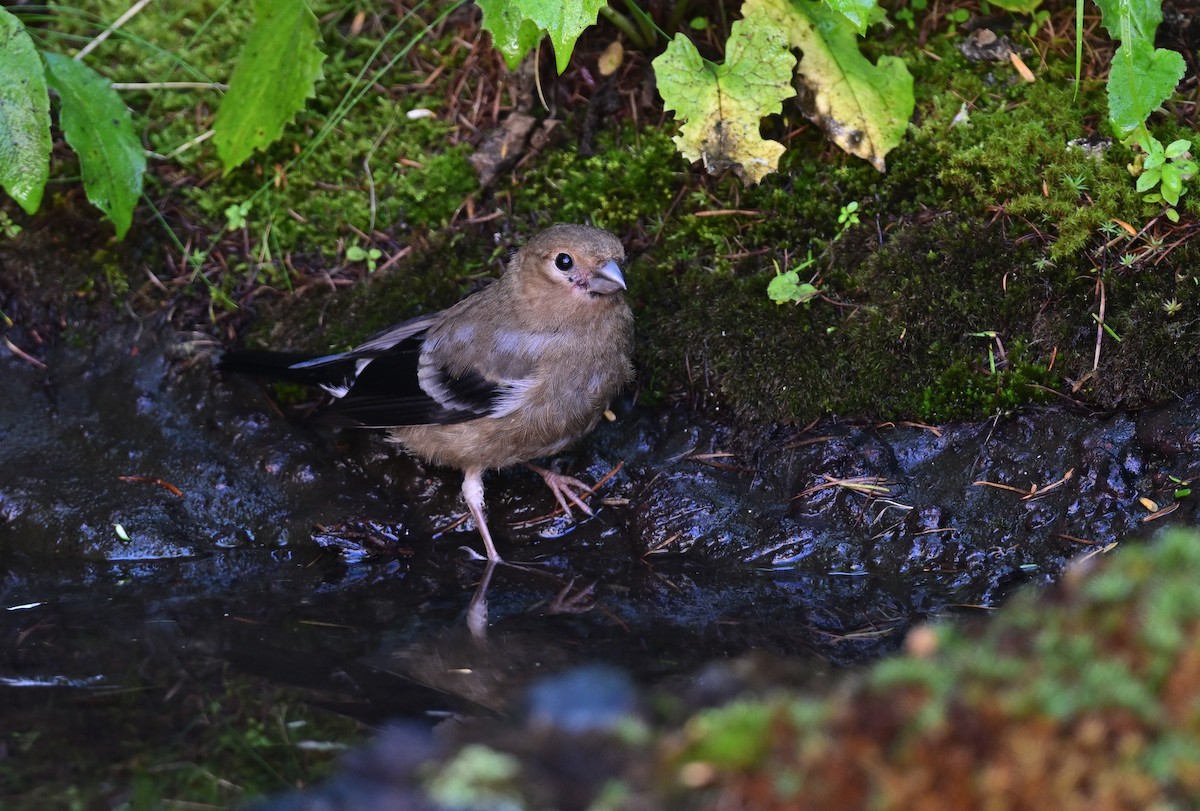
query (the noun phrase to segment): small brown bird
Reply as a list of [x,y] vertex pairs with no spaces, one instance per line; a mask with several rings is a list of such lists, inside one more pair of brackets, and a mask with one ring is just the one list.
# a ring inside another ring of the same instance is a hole
[[557,224],[539,233],[514,254],[500,280],[443,311],[414,318],[377,334],[347,352],[322,356],[256,351],[232,351],[221,357],[221,369],[322,386],[334,399],[314,415],[327,424],[390,429],[392,438],[409,452],[429,462],[463,470],[462,494],[481,534],[490,561],[500,561],[485,520],[483,473],[522,463],[539,473],[569,516],[572,504],[591,514],[582,496],[590,490],[581,480],[529,464],[529,460],[557,454],[595,427],[614,395],[632,379],[633,316],[623,296],[626,286],[621,267],[626,253],[617,237],[589,226]]

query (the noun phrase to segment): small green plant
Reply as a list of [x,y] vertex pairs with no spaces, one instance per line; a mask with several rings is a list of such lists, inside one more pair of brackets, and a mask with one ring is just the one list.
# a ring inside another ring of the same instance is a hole
[[1063,183],[1076,195],[1081,195],[1089,190],[1089,187],[1085,176],[1081,173],[1076,175],[1064,174],[1062,178]]
[[806,270],[814,264],[815,260],[810,249],[807,257],[794,268],[786,272],[781,272],[778,263],[774,263],[776,275],[771,281],[768,286],[767,292],[770,299],[778,304],[793,303],[806,303],[819,294],[817,288],[810,282],[800,282],[800,273]]
[[6,212],[0,210],[0,234],[10,239],[17,237],[22,232],[22,227],[13,222]]
[[970,12],[965,8],[957,8],[946,14],[945,18],[949,24],[949,32],[952,34],[955,30],[956,26],[966,23],[970,18]]
[[1175,298],[1171,298],[1171,299],[1163,303],[1163,311],[1169,316],[1176,316],[1182,309],[1182,304]]
[[1103,223],[1099,226],[1100,233],[1109,240],[1114,239],[1127,233],[1123,227],[1115,221],[1110,220]]
[[229,230],[239,230],[246,227],[247,217],[253,202],[248,200],[238,204],[234,204],[227,207],[224,212]]
[[1130,173],[1137,177],[1136,188],[1139,193],[1150,192],[1142,197],[1146,202],[1166,205],[1165,214],[1173,222],[1179,222],[1179,215],[1175,207],[1187,190],[1185,184],[1195,176],[1200,169],[1189,151],[1192,143],[1188,140],[1179,139],[1165,146],[1142,126],[1131,139],[1143,151],[1130,167]]
[[839,241],[848,229],[859,224],[859,205],[857,201],[851,201],[840,208],[837,221],[839,225],[839,229],[833,241]]
[[351,262],[366,262],[369,273],[375,271],[377,262],[382,256],[382,251],[377,248],[373,248],[365,249],[360,246],[355,245],[347,248],[346,253],[347,260]]
[[927,8],[928,0],[910,0],[908,7],[899,9],[894,13],[895,18],[911,30],[915,30],[915,16],[914,12],[922,12]]
[[1041,28],[1050,18],[1050,12],[1045,10],[1039,10],[1031,16],[1031,20],[1026,29],[1026,33],[1029,38],[1033,39]]
[[1003,347],[1000,341],[998,333],[994,330],[986,330],[973,333],[968,333],[967,337],[985,338],[989,340],[989,374],[996,375],[998,366],[997,367],[996,349],[999,348],[1001,355],[1001,366],[1004,362],[1004,356]]

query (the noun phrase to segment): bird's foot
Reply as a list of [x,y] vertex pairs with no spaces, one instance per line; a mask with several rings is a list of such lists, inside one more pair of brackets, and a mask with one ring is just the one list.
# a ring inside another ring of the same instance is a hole
[[547,605],[546,611],[550,614],[583,613],[589,611],[595,607],[594,591],[595,587],[594,583],[577,591],[574,590],[574,577]]
[[591,486],[577,478],[558,473],[526,462],[526,467],[539,474],[552,492],[560,506],[567,516],[573,520],[571,505],[578,507],[585,513],[590,516],[594,514],[593,510],[583,501],[583,496],[593,494],[594,490]]

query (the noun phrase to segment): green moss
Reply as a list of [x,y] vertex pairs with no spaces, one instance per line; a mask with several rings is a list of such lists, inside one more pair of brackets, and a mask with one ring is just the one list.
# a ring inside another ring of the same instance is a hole
[[[362,741],[366,729],[356,722],[315,708],[311,695],[293,689],[269,687],[261,681],[230,672],[197,672],[180,695],[159,686],[137,691],[112,692],[88,703],[87,712],[48,712],[38,703],[37,720],[23,727],[37,732],[17,733],[18,726],[5,731],[4,743],[19,755],[23,768],[0,770],[0,792],[6,799],[6,810],[119,807],[158,808],[175,798],[199,805],[224,808],[242,804],[248,798],[283,792],[310,784],[333,771],[339,749]],[[327,749],[302,745],[301,740],[330,742]],[[118,806],[115,797],[130,796],[129,806]],[[13,707],[13,719],[24,721],[22,709]],[[144,720],[134,730],[128,720],[133,716]]]
[[534,171],[519,180],[519,186],[510,189],[515,213],[543,224],[558,222],[586,222],[620,233],[626,233],[636,227],[656,232],[684,177],[680,173],[684,165],[668,135],[660,130],[623,130],[601,133],[596,154],[582,157],[576,148],[568,147],[547,153]]
[[325,293],[277,302],[255,320],[246,338],[247,345],[278,349],[283,348],[324,352],[348,349],[375,332],[422,313],[447,307],[482,285],[488,276],[499,272],[504,248],[491,249],[472,234],[460,232],[444,232],[435,235],[386,273],[373,274],[364,282],[335,295]]
[[1029,350],[1019,341],[1009,352],[1002,368],[994,368],[995,356],[992,346],[984,347],[984,355],[974,361],[957,360],[941,373],[933,385],[927,387],[921,392],[916,414],[922,420],[933,422],[975,417],[981,414],[1008,413],[1023,405],[1048,399],[1050,391],[1057,383],[1057,377],[1042,363],[1027,363],[1022,360]]
[[445,225],[467,196],[476,190],[478,183],[474,170],[467,160],[469,149],[466,145],[460,145],[440,154],[434,155],[419,168],[408,170],[397,177],[391,203],[397,208],[399,217],[410,226],[436,227]]
[[[944,408],[959,396],[948,383],[955,370],[988,370],[988,340],[967,338],[969,334],[993,329],[1015,352],[1012,368],[985,382],[1001,403],[1028,403],[1033,392],[1024,382],[1039,378],[1035,370],[1048,361],[1050,346],[1028,347],[1009,338],[1027,327],[1038,306],[1027,287],[1042,282],[1020,265],[1023,252],[1010,244],[998,230],[949,217],[935,222],[900,225],[883,246],[840,244],[818,287],[841,307],[823,300],[803,307],[775,306],[764,293],[775,270],[760,258],[756,274],[717,273],[690,265],[655,266],[648,284],[654,297],[637,296],[640,335],[639,352],[655,386],[683,387],[737,406],[739,415],[752,419],[805,421],[826,411],[887,417],[911,416],[921,408],[920,396],[928,387]],[[971,406],[983,403],[982,394],[970,397]]]

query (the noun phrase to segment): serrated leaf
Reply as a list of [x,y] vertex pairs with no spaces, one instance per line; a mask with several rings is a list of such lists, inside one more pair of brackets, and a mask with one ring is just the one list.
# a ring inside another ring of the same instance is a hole
[[668,44],[667,50],[653,61],[659,91],[666,109],[684,122],[680,134],[674,137],[678,150],[691,161],[702,160],[710,172],[716,173],[730,167],[739,167],[746,179],[755,184],[776,168],[784,146],[761,137],[759,124],[764,116],[781,112],[783,100],[796,94],[790,83],[796,60],[788,48],[786,33],[767,16],[749,15],[733,24],[726,46],[726,60],[721,66],[703,59],[689,39],[680,33]]
[[509,0],[477,0],[477,4],[482,12],[482,25],[491,35],[494,47],[499,50],[510,70],[515,70],[523,59],[537,44],[545,32],[529,19],[518,6]]
[[773,19],[786,31],[790,46],[801,50],[803,55],[797,67],[798,78],[807,91],[802,94],[806,114],[825,130],[826,134],[846,152],[869,161],[881,172],[886,170],[885,157],[903,138],[915,105],[912,78],[902,60],[885,54],[873,66],[859,50],[854,30],[844,17],[819,3],[808,0],[748,0],[743,6],[743,15],[761,14]]
[[863,34],[872,19],[872,13],[877,7],[876,0],[827,0],[828,6],[845,17],[854,27],[859,34]]
[[304,106],[306,99],[313,96],[315,83],[322,75],[321,66],[325,58],[318,46],[321,39],[317,20],[306,3],[298,0],[256,0],[254,24],[241,51],[226,94],[215,117],[213,140],[226,174],[246,160],[256,150],[264,148],[278,139],[286,126]]
[[1174,51],[1154,47],[1154,35],[1161,21],[1161,0],[1096,0],[1102,12],[1102,23],[1112,39],[1122,42],[1113,57],[1107,86],[1110,122],[1121,135],[1127,135],[1144,122],[1174,91],[1185,71],[1185,64],[1181,55]]
[[60,122],[65,139],[79,157],[84,188],[89,201],[103,212],[114,224],[117,238],[122,239],[131,225],[133,212],[142,191],[146,163],[144,149],[134,129],[130,112],[109,81],[82,62],[58,54],[43,52],[47,82],[60,98]]
[[483,12],[483,25],[492,35],[494,44],[499,48],[510,69],[515,69],[525,55],[535,46],[543,34],[548,34],[554,48],[557,72],[561,74],[567,67],[576,42],[583,31],[596,23],[600,9],[607,4],[606,0],[507,0],[485,0],[479,4]]
[[31,39],[18,18],[0,6],[0,186],[28,213],[33,214],[39,207],[48,177],[51,146],[49,99],[41,61]]
[[533,23],[547,32],[554,47],[557,71],[561,76],[568,64],[576,42],[583,31],[596,23],[600,9],[607,4],[606,0],[569,0],[565,2],[550,0],[522,0],[522,5],[527,5],[530,10],[529,16]]

